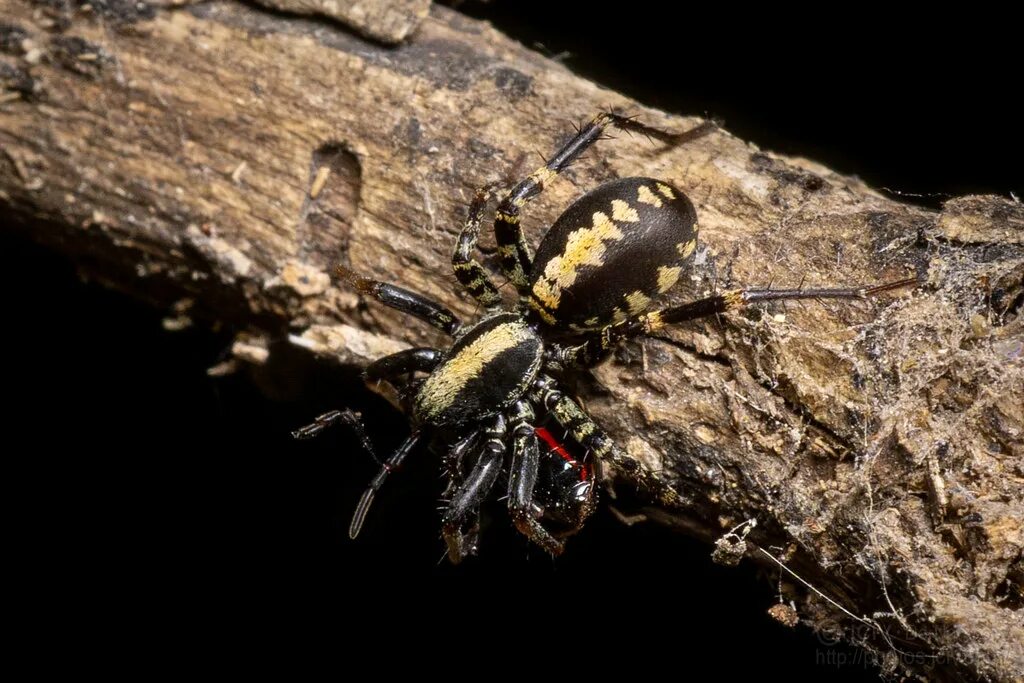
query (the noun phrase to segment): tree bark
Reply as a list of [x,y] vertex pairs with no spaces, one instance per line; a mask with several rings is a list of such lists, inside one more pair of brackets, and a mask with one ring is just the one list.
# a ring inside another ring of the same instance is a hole
[[[750,558],[780,571],[790,605],[772,614],[840,634],[879,655],[885,668],[950,680],[966,676],[1008,681],[1024,678],[1024,627],[1021,620],[1024,534],[1024,207],[990,195],[956,198],[938,212],[894,201],[811,161],[774,156],[720,130],[677,147],[626,135],[605,143],[527,206],[524,222],[532,244],[573,197],[612,177],[644,175],[667,179],[690,195],[698,209],[702,241],[690,273],[665,301],[682,302],[726,286],[870,284],[920,273],[924,285],[869,303],[766,307],[689,324],[628,346],[577,384],[581,402],[631,455],[658,470],[684,497],[680,509],[644,508],[647,517],[714,542],[721,562]],[[89,275],[197,319],[247,325],[254,333],[235,346],[245,362],[265,360],[258,336],[288,331],[298,346],[358,366],[406,345],[444,344],[435,331],[357,295],[330,277],[335,263],[421,291],[472,320],[476,306],[454,286],[449,257],[468,202],[477,186],[518,180],[580,120],[599,110],[622,109],[661,129],[684,130],[701,122],[648,109],[582,79],[479,22],[418,2],[361,2],[355,17],[301,18],[233,2],[68,5],[0,0],[0,205],[5,223],[75,257]],[[360,36],[404,42],[387,48]]]

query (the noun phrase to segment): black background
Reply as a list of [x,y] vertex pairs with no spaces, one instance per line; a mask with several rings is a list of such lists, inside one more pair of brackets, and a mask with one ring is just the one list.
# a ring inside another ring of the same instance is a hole
[[[232,330],[165,333],[159,325],[164,313],[78,280],[73,265],[7,232],[0,233],[5,316],[6,452],[14,494],[11,561],[27,579],[19,591],[44,606],[35,618],[66,623],[84,638],[114,622],[118,636],[144,652],[150,644],[169,661],[201,652],[217,655],[257,648],[264,656],[298,643],[331,647],[339,671],[353,662],[387,669],[402,660],[372,657],[364,642],[380,642],[398,656],[425,643],[430,663],[480,676],[541,649],[558,665],[583,674],[595,663],[627,664],[635,675],[656,662],[683,676],[709,665],[729,674],[872,679],[872,669],[851,662],[855,652],[773,624],[764,611],[775,601],[775,576],[713,566],[708,547],[653,527],[621,527],[602,509],[557,562],[524,543],[499,516],[485,535],[482,557],[455,568],[443,561],[435,504],[440,488],[434,459],[423,454],[387,486],[357,543],[345,538],[348,516],[375,467],[341,432],[304,445],[291,442],[288,431],[329,408],[347,405],[367,412],[373,438],[383,452],[401,441],[405,423],[372,395],[338,393],[352,378],[323,364],[280,375],[272,366],[256,384],[244,374],[213,380],[204,371],[226,355]],[[728,7],[668,12],[652,2],[597,8],[595,3],[516,2],[464,3],[459,10],[489,19],[526,44],[535,45],[590,78],[669,111],[718,115],[731,131],[768,149],[804,155],[892,190],[928,195],[915,200],[936,207],[948,193],[1021,191],[1018,87],[1019,46],[1008,43],[1014,21],[1008,16],[913,17],[913,24],[862,6],[832,6],[787,16]],[[489,658],[488,669],[463,665],[479,651]],[[344,626],[356,634],[342,640],[335,632]]]

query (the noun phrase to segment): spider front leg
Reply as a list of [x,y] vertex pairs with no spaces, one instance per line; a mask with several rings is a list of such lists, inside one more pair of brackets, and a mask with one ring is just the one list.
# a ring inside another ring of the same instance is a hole
[[397,352],[379,359],[370,364],[364,372],[365,379],[372,381],[381,380],[389,381],[395,378],[418,371],[429,372],[433,370],[440,361],[442,354],[440,350],[424,347],[418,347]]
[[563,347],[554,346],[548,357],[553,366],[561,369],[591,367],[599,362],[613,349],[624,340],[659,330],[668,325],[694,320],[729,311],[739,310],[757,302],[817,299],[862,300],[892,290],[919,284],[918,278],[907,278],[902,280],[876,285],[826,289],[760,289],[734,290],[682,305],[635,315],[620,323],[614,324],[599,330],[581,344]]
[[665,505],[677,507],[680,503],[679,495],[652,471],[643,464],[627,456],[573,400],[559,390],[554,379],[543,375],[535,381],[531,394],[534,400],[544,407],[562,427],[566,429],[579,444],[592,452],[596,458],[613,466],[629,476],[641,488]]
[[[381,358],[369,365],[363,374],[370,380],[391,380],[402,375],[417,371],[430,372],[438,363],[442,354],[439,350],[428,348],[414,348],[401,351]],[[349,409],[330,411],[317,417],[314,422],[291,432],[294,439],[312,439],[337,423],[343,423],[352,429],[366,451],[379,462],[359,414]]]
[[342,423],[348,426],[354,431],[362,446],[374,459],[380,462],[375,453],[372,443],[367,435],[360,415],[349,409],[330,411],[317,417],[313,423],[302,427],[292,432],[293,438],[302,440],[316,437],[324,431],[338,423]]
[[416,432],[410,435],[388,460],[382,462],[377,456],[371,442],[366,433],[359,415],[349,409],[340,411],[334,410],[320,416],[311,424],[292,432],[293,438],[304,439],[312,438],[336,423],[342,422],[350,426],[360,440],[363,448],[382,466],[360,499],[350,524],[349,533],[350,538],[354,539],[358,536],[375,496],[386,480],[389,474],[399,469],[404,460],[420,441],[421,435]]
[[385,305],[418,318],[449,335],[454,335],[461,326],[460,320],[446,307],[420,294],[398,286],[360,276],[353,271],[343,266],[338,266],[337,273],[359,292],[373,297]]
[[534,411],[527,401],[519,401],[514,407],[511,415],[513,441],[508,490],[508,505],[510,514],[517,529],[525,536],[551,554],[556,556],[562,553],[564,545],[552,536],[541,524],[537,517],[542,511],[536,509],[534,501],[534,490],[537,482],[540,459],[540,452],[533,424],[535,417]]
[[360,532],[369,509],[376,495],[391,473],[399,469],[407,456],[418,444],[422,437],[421,433],[413,432],[391,456],[387,461],[383,462],[380,469],[363,494],[357,506],[349,526],[349,537],[354,540]]
[[480,505],[486,498],[492,489],[501,470],[505,452],[504,438],[506,431],[506,423],[503,417],[499,415],[485,433],[486,440],[473,467],[452,498],[442,520],[442,530],[448,549],[448,557],[453,564],[457,564],[475,551],[474,545],[466,543],[467,539],[476,539],[473,530],[465,531],[466,520],[478,512]]

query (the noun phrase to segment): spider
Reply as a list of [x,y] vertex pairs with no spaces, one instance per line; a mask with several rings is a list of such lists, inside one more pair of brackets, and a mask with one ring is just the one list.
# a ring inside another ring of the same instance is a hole
[[[455,339],[449,349],[411,348],[377,360],[365,369],[366,380],[388,381],[398,388],[411,415],[412,433],[382,465],[358,503],[348,532],[352,539],[358,535],[375,496],[387,479],[420,444],[431,439],[445,451],[446,499],[441,529],[453,564],[477,552],[480,507],[504,472],[507,483],[507,507],[515,527],[531,541],[553,555],[561,554],[565,538],[580,529],[595,505],[594,471],[585,461],[574,459],[540,422],[547,419],[562,428],[590,458],[623,472],[642,490],[664,505],[677,505],[679,495],[644,464],[628,457],[560,386],[559,374],[598,365],[619,342],[671,325],[737,309],[758,302],[804,299],[860,299],[918,282],[913,278],[878,285],[830,289],[735,289],[679,306],[650,310],[653,300],[675,285],[697,246],[697,217],[693,204],[679,189],[664,181],[636,176],[607,182],[576,200],[547,231],[533,257],[519,223],[522,207],[612,127],[683,139],[704,131],[672,135],[608,111],[578,129],[545,165],[514,186],[497,204],[494,227],[500,271],[520,294],[515,310],[504,309],[496,285],[473,255],[491,191],[477,191],[451,258],[456,279],[486,311],[477,322],[464,325],[449,309],[409,290],[360,276],[342,266],[338,274],[361,293],[431,324]],[[338,422],[355,428],[365,450],[375,454],[356,412],[336,409],[293,433],[296,438],[309,438]]]

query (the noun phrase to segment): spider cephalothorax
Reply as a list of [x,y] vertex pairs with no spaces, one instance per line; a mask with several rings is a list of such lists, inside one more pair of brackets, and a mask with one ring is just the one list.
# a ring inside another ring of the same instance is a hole
[[[624,472],[649,495],[670,506],[678,500],[676,492],[644,465],[628,457],[560,387],[556,375],[597,364],[621,341],[668,325],[740,308],[752,302],[823,298],[855,299],[916,282],[907,280],[870,287],[782,290],[733,290],[680,306],[649,311],[652,301],[676,284],[697,245],[697,217],[690,199],[669,182],[648,178],[628,178],[607,182],[575,201],[547,231],[533,258],[519,224],[521,207],[613,126],[682,139],[694,136],[694,130],[674,137],[615,114],[602,113],[580,129],[544,166],[519,183],[498,203],[494,226],[501,271],[520,294],[516,310],[505,310],[487,271],[473,256],[489,193],[477,192],[452,258],[456,278],[487,311],[477,323],[464,325],[445,307],[411,291],[359,276],[342,267],[338,271],[357,290],[423,320],[455,338],[449,349],[414,348],[380,359],[366,368],[367,379],[391,381],[399,389],[411,414],[413,433],[384,463],[359,502],[349,530],[353,539],[359,532],[373,498],[388,476],[428,436],[444,448],[447,483],[443,530],[450,560],[457,562],[476,551],[479,508],[504,473],[510,515],[518,530],[553,555],[562,552],[562,539],[579,529],[594,506],[593,468],[581,458],[576,460],[540,423],[546,419],[557,425],[590,457]],[[356,415],[350,411],[333,411],[294,433],[299,438],[311,437],[339,420],[358,430],[365,448],[373,452]]]

